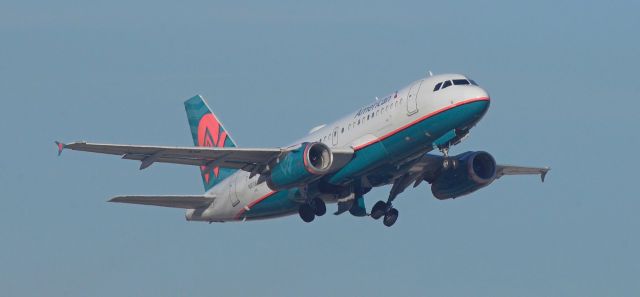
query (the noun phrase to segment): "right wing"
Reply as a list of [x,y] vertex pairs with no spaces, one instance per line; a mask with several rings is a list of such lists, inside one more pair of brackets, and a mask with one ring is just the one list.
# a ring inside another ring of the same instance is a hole
[[500,165],[498,163],[496,170],[496,179],[497,179],[505,175],[540,175],[542,182],[544,182],[546,176],[549,170],[550,172],[550,167],[526,167],[522,166]]
[[149,205],[177,208],[192,209],[209,206],[215,199],[215,197],[196,195],[174,195],[152,196],[116,196],[109,200],[109,202],[128,203],[134,204]]
[[[248,148],[226,147],[181,147],[159,146],[131,145],[104,144],[81,142],[75,142],[67,144],[56,142],[59,153],[64,149],[106,154],[121,155],[123,159],[137,160],[141,162],[140,169],[144,169],[156,162],[188,165],[239,169],[254,173],[262,173],[267,167],[271,163],[279,157],[289,151],[289,148]],[[332,171],[342,167],[353,157],[353,149],[332,149],[334,160]]]
[[[421,172],[423,178],[427,178],[427,180],[435,180],[438,174],[444,158],[441,156],[426,154],[414,163],[412,165],[408,170],[410,173]],[[544,182],[547,173],[551,170],[550,167],[531,167],[496,164],[496,179],[506,175],[540,175],[542,182]]]

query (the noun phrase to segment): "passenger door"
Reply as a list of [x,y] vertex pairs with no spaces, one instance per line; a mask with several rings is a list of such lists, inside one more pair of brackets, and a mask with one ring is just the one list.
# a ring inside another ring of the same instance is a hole
[[411,86],[407,95],[407,115],[410,116],[418,112],[417,99],[419,90],[422,83],[422,79]]
[[240,180],[238,175],[233,175],[233,176],[229,178],[229,185],[228,198],[232,206],[235,207],[240,203],[237,192],[238,182]]

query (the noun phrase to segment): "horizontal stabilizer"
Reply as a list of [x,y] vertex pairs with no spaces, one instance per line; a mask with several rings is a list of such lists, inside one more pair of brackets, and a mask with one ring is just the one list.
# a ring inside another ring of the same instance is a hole
[[177,208],[192,209],[209,206],[214,201],[215,197],[210,197],[198,195],[174,195],[152,196],[144,196],[136,195],[134,196],[116,196],[109,200],[109,202],[127,203],[159,206]]

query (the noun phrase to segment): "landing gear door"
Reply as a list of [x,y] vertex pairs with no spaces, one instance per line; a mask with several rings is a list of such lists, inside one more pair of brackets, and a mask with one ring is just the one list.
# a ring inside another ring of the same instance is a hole
[[407,115],[410,116],[418,112],[417,99],[419,90],[422,83],[422,79],[411,86],[407,95]]

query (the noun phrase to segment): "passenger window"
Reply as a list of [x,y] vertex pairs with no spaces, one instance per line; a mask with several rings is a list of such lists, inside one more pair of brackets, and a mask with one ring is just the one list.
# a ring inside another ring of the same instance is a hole
[[448,87],[452,85],[451,81],[449,80],[447,81],[445,81],[444,84],[443,84],[441,89],[447,88]]
[[465,79],[455,79],[457,80],[453,80],[453,84],[456,85],[469,85],[469,81],[468,81]]
[[442,82],[440,82],[437,84],[436,85],[433,90],[434,92],[439,90],[442,84]]

